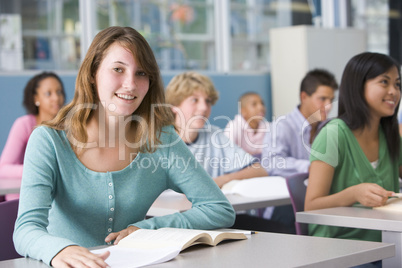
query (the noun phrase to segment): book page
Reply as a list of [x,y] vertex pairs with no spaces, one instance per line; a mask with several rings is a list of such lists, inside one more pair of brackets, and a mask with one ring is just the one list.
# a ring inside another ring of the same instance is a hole
[[202,243],[210,245],[214,245],[211,238],[216,239],[217,243],[226,239],[247,239],[244,233],[234,231],[233,233],[227,232],[197,230],[191,229],[169,228],[163,228],[156,230],[139,229],[121,240],[118,245],[101,249],[91,250],[92,253],[99,254],[109,250],[111,254],[106,260],[110,267],[137,267],[165,262],[174,258],[184,249],[192,245]]
[[285,178],[278,176],[269,176],[265,177],[252,178],[241,180],[234,180],[222,186],[222,190],[224,194],[238,194],[247,197],[253,198],[276,197],[289,197],[288,191]]
[[230,232],[226,232],[208,231],[204,231],[207,233],[211,236],[213,241],[213,245],[217,245],[219,243],[224,240],[240,240],[247,239],[246,234],[245,236],[244,232],[235,232],[237,231]]
[[172,228],[162,228],[157,230],[153,230],[141,229],[134,232],[120,241],[118,245],[122,247],[137,248],[145,249],[146,248],[152,249],[172,246],[184,249],[192,245],[199,244],[215,245],[225,239],[248,239],[243,233],[233,232],[229,232],[211,231],[190,229]]
[[373,207],[373,209],[383,210],[399,212],[402,213],[402,198],[400,197],[396,197],[394,198],[389,198],[384,206],[377,207]]
[[[176,246],[181,248],[187,243],[197,237],[201,234],[206,232],[202,230],[187,229],[173,228],[160,228],[162,229],[154,230],[140,229],[134,232],[120,241],[119,246],[141,248],[159,248],[169,246]],[[211,239],[208,237],[199,242],[208,243],[212,243]]]
[[154,249],[127,248],[115,246],[108,247],[103,249],[91,250],[92,253],[97,254],[102,253],[106,251],[110,251],[110,256],[106,259],[106,263],[111,267],[128,268],[138,267],[165,262],[170,260],[176,257],[180,252],[182,248],[176,247],[166,247]]

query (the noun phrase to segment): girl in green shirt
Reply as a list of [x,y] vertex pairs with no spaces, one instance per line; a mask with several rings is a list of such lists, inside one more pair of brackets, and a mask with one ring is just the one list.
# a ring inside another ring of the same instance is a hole
[[[359,203],[364,206],[373,207],[384,205],[388,198],[399,191],[399,177],[402,173],[400,157],[400,138],[398,130],[397,113],[399,105],[401,91],[400,76],[400,65],[393,59],[383,54],[366,52],[355,56],[346,65],[342,78],[339,95],[339,107],[338,118],[331,121],[323,128],[313,143],[310,158],[311,163],[309,181],[306,194],[305,205],[305,210],[311,210],[352,205]],[[376,241],[381,241],[381,235],[379,231],[324,226],[310,225],[309,229],[310,235]]]

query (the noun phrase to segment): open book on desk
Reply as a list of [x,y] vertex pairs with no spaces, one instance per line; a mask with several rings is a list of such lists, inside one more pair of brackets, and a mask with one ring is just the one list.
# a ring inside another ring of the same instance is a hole
[[234,180],[227,183],[223,185],[222,190],[224,194],[238,194],[247,197],[253,198],[276,197],[289,197],[288,191],[285,178],[278,176],[269,176],[265,177],[261,177],[239,180]]
[[183,250],[191,246],[198,244],[203,244],[211,246],[215,246],[225,240],[239,240],[248,239],[244,232],[235,231],[231,232],[210,231],[189,229],[169,228],[162,228],[157,230],[139,229],[121,240],[118,245],[96,250],[92,250],[92,252],[98,254],[105,251],[110,251],[110,255],[106,262],[113,268],[125,268],[138,267],[165,262],[174,258]]
[[402,213],[402,193],[395,193],[397,194],[393,197],[389,198],[384,206],[377,207],[373,207],[373,209],[383,210],[399,212],[400,213]]

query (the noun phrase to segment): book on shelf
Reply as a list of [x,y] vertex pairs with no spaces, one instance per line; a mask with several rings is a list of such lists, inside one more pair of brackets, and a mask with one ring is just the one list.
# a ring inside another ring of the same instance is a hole
[[216,230],[212,231],[190,229],[168,228],[162,228],[157,230],[143,229],[137,230],[121,240],[118,245],[100,249],[92,250],[92,252],[98,254],[105,251],[110,251],[110,256],[106,261],[112,268],[117,267],[121,268],[130,267],[138,267],[165,262],[174,258],[183,250],[193,245],[202,244],[210,246],[215,246],[225,240],[240,240],[247,239],[246,234],[251,232],[247,232],[232,230],[228,231],[227,228],[223,231]]
[[285,178],[278,176],[268,176],[264,177],[251,178],[240,180],[233,180],[223,185],[222,190],[224,194],[238,194],[242,196],[253,198],[278,197],[289,197],[288,191]]
[[396,193],[395,196],[389,198],[384,206],[377,207],[373,207],[373,209],[383,210],[401,212],[402,214],[402,193]]

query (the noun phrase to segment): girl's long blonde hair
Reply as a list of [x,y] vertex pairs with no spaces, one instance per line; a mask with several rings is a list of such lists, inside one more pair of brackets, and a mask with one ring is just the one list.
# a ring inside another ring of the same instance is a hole
[[136,140],[141,140],[140,152],[153,152],[156,145],[161,144],[159,139],[162,127],[173,124],[174,117],[170,109],[165,106],[164,90],[159,68],[151,48],[142,35],[132,28],[113,26],[105,29],[98,33],[91,44],[79,70],[76,81],[75,92],[73,100],[61,110],[54,119],[45,123],[45,125],[58,130],[65,130],[70,141],[75,151],[81,148],[79,144],[86,144],[88,139],[87,130],[87,122],[94,113],[94,109],[95,105],[99,105],[99,100],[95,83],[97,71],[109,48],[112,44],[117,43],[122,46],[131,51],[137,64],[142,68],[149,78],[149,89],[142,102],[133,115],[141,118],[146,121],[145,127],[137,120],[132,121],[136,130],[133,134]]

